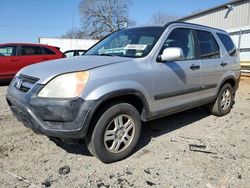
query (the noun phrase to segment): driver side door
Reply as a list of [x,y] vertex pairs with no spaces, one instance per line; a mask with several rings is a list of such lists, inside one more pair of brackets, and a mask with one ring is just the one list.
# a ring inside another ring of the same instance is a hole
[[153,87],[154,101],[153,110],[154,115],[158,115],[172,113],[188,107],[194,102],[201,96],[200,87],[201,89],[201,67],[200,62],[197,58],[194,35],[192,29],[186,28],[174,28],[169,34],[161,50],[159,55],[161,55],[164,49],[171,47],[177,47],[182,49],[183,53],[183,58],[179,60],[175,61],[161,62],[153,62]]

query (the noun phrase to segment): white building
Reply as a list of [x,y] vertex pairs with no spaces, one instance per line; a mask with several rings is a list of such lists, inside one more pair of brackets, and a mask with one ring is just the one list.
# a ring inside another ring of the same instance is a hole
[[183,21],[198,24],[205,25],[225,30],[230,34],[235,44],[238,48],[240,52],[241,66],[250,66],[250,0],[234,0],[227,3],[210,9],[187,16],[180,19],[179,21]]
[[76,39],[58,38],[39,38],[39,43],[59,47],[62,52],[64,52],[68,50],[77,50],[81,49],[82,50],[86,50],[88,49],[95,44],[99,40],[85,39]]

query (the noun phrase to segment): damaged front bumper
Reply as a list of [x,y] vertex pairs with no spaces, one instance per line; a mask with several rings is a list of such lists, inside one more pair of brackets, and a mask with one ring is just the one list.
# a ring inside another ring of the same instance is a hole
[[33,87],[26,93],[19,90],[15,87],[14,80],[9,87],[6,96],[7,101],[15,117],[27,127],[32,129],[36,133],[41,134],[52,137],[65,138],[72,138],[74,139],[83,138],[86,136],[88,127],[90,122],[89,115],[91,114],[95,101],[87,101],[80,98],[68,100],[64,99],[57,99],[41,98],[37,97],[38,92],[40,91],[43,86],[38,84]]

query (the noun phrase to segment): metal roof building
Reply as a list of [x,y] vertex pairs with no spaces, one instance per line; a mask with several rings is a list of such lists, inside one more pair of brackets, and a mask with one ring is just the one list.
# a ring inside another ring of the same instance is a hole
[[183,21],[193,23],[204,25],[221,29],[226,30],[231,36],[234,42],[238,48],[240,52],[240,56],[243,67],[244,65],[250,66],[250,0],[234,0],[219,6],[200,12],[182,18],[178,21]]

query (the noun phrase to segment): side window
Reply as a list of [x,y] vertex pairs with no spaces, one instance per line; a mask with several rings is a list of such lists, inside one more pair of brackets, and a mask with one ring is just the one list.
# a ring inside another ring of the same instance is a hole
[[0,47],[0,56],[16,56],[16,54],[17,46],[3,46],[5,47]]
[[74,55],[74,51],[70,51],[63,54],[67,57],[73,57]]
[[48,48],[44,47],[43,48],[43,54],[46,55],[50,55],[57,54],[55,52]]
[[161,55],[162,54],[165,48],[173,47],[177,47],[182,49],[183,51],[183,56],[184,54],[183,60],[194,59],[195,57],[195,49],[193,35],[191,30],[190,29],[182,28],[176,28],[178,29],[174,29],[169,35],[165,42],[161,51]]
[[42,55],[42,48],[38,46],[27,46],[29,45],[25,46],[27,45],[21,47],[21,55],[23,56],[38,55]]
[[230,56],[232,56],[236,55],[236,48],[232,40],[229,36],[225,34],[217,33],[217,35],[220,39],[227,51]]
[[220,56],[219,46],[218,45],[212,33],[205,31],[196,30],[198,42],[199,47],[200,51],[200,58],[203,59],[210,59],[219,58]]

